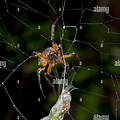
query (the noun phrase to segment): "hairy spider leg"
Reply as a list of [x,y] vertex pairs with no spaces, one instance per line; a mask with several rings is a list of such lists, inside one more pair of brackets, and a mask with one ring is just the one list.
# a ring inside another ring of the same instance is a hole
[[56,64],[52,63],[48,65],[47,72],[45,72],[45,78],[51,86],[52,87],[55,94],[56,94],[55,88],[53,84],[51,82],[47,76],[47,75],[51,77],[55,77],[55,76],[50,74],[52,69],[55,65]]
[[42,89],[41,79],[40,75],[41,71],[45,70],[45,67],[41,67],[43,68],[39,68],[37,72],[38,80],[39,87],[44,98],[46,99],[45,95]]
[[79,71],[80,67],[80,59],[78,55],[76,53],[72,52],[72,53],[67,54],[63,56],[63,59],[69,58],[70,57],[75,56],[75,57],[79,64],[78,69]]
[[[60,61],[64,66],[64,62],[63,59],[65,59],[73,56],[74,55],[76,54],[74,53],[70,53],[65,55],[60,59]],[[69,65],[67,61],[66,63],[66,74],[67,74],[69,70]],[[63,75],[62,76],[63,78]]]

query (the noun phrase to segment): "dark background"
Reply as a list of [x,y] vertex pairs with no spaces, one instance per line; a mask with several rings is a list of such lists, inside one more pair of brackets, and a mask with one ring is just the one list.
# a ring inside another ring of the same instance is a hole
[[[82,12],[81,8],[85,8],[90,1],[88,0],[80,0],[78,3],[78,0],[66,0],[65,10],[63,15],[65,26],[76,26],[78,29],[76,38],[78,40],[71,46],[73,41],[76,33],[74,28],[66,28],[64,37],[62,41],[63,45],[64,53],[71,47],[70,51],[73,51],[78,54],[82,62],[82,65],[80,69],[77,73],[72,83],[75,87],[80,89],[71,92],[72,98],[70,113],[77,120],[92,120],[95,114],[105,115],[109,115],[110,120],[115,120],[120,119],[120,111],[119,100],[117,107],[118,110],[116,119],[116,112],[115,114],[117,96],[116,95],[116,90],[118,95],[120,89],[119,84],[120,76],[120,71],[119,67],[114,67],[114,62],[120,58],[119,54],[120,52],[120,42],[119,44],[120,32],[119,30],[120,26],[120,20],[115,18],[120,18],[120,3],[118,0],[100,1],[94,0],[87,8],[84,12],[80,23]],[[13,0],[9,0],[5,6],[5,0],[0,0],[0,31],[1,35],[0,40],[1,41],[5,40],[12,44],[12,46],[6,43],[0,42],[0,60],[6,60],[1,57],[7,58],[7,60],[11,60],[13,63],[7,61],[7,68],[14,69],[17,65],[21,63],[34,51],[42,51],[49,46],[51,46],[50,38],[51,32],[51,25],[61,13],[59,9],[63,4],[64,1],[51,0],[49,5],[43,0],[26,0],[22,2],[31,7],[26,6],[18,1]],[[37,80],[37,69],[39,68],[37,58],[33,58],[27,61],[26,61],[9,77],[5,83],[5,85],[14,103],[24,116],[29,120],[38,120],[43,117],[48,115],[51,107],[53,106],[58,96],[54,94],[52,88],[44,78],[44,71],[41,75],[43,89],[47,98],[46,101],[43,97],[40,92]],[[2,85],[0,88],[0,120],[16,120],[18,116],[23,120],[22,116],[18,113],[11,103],[9,98],[5,91],[4,87]],[[56,24],[55,35],[55,42],[59,45],[62,31],[62,27],[63,23],[61,17]],[[110,10],[109,15],[102,13],[94,13],[91,11],[95,5],[104,6],[109,6]],[[2,83],[7,77],[11,72],[10,70],[0,69],[0,82]],[[70,116],[66,114],[64,120],[70,120]],[[103,40],[104,46],[102,49],[100,46]],[[54,12],[50,6],[50,3],[56,11]],[[28,54],[28,56],[22,53],[21,50]],[[102,24],[88,24],[90,23],[104,23]],[[15,48],[19,43],[19,48],[15,50]],[[99,84],[101,80],[104,80],[103,84]],[[19,5],[20,11],[16,11]],[[16,84],[18,80],[20,80],[20,84]],[[82,31],[78,28],[82,26]],[[110,29],[110,33],[108,33],[108,28]],[[80,102],[80,98],[82,98],[82,102]],[[38,26],[41,26],[39,31]],[[39,103],[38,98],[41,98]],[[103,74],[101,72],[103,67]],[[56,86],[56,92],[58,87]],[[113,79],[110,77],[113,76]],[[21,51],[17,50],[20,49]]]

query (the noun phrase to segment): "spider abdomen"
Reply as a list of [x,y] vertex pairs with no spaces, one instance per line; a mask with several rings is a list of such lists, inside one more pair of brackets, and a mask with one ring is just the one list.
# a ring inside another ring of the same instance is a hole
[[58,63],[58,57],[56,53],[54,52],[52,52],[47,56],[50,62],[52,62],[53,61]]
[[46,50],[41,53],[46,57],[47,62],[50,63],[54,61],[56,63],[58,63],[58,55],[56,54],[58,54],[55,50],[54,48],[50,47],[46,49],[44,49]]

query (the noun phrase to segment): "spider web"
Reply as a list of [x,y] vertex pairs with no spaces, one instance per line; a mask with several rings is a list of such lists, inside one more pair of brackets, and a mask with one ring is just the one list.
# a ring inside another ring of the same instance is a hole
[[[72,92],[72,99],[70,111],[70,115],[65,115],[65,120],[69,119],[82,120],[89,120],[93,119],[95,115],[108,115],[110,119],[116,120],[120,119],[120,102],[119,98],[120,94],[120,82],[119,84],[120,76],[119,68],[120,66],[120,44],[119,39],[120,35],[119,26],[120,25],[119,6],[120,2],[118,0],[114,1],[99,1],[93,0],[79,1],[65,0],[61,1],[49,0],[39,0],[39,2],[34,0],[27,0],[23,1],[19,0],[2,0],[0,3],[0,49],[1,47],[0,56],[0,95],[1,99],[0,106],[0,119],[3,120],[28,120],[39,119],[47,115],[48,115],[50,109],[54,104],[57,98],[49,84],[46,81],[42,73],[41,77],[43,89],[46,95],[47,99],[45,100],[41,94],[39,88],[37,80],[37,74],[38,64],[37,59],[32,57],[31,54],[34,51],[42,51],[46,48],[51,46],[50,38],[51,36],[51,27],[55,20],[59,18],[55,26],[55,43],[62,45],[62,54],[66,54],[74,51],[80,58],[80,70],[76,71],[78,65],[76,61],[72,60],[73,61],[70,65],[70,72],[67,77],[71,84],[79,89]],[[102,12],[98,11],[94,11],[94,7],[109,7],[109,12],[102,8]],[[64,67],[64,77],[66,73],[66,67]]]

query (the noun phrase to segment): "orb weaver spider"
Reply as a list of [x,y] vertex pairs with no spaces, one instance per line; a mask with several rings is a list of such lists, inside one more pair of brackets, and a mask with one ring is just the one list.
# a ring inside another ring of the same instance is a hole
[[41,92],[44,98],[46,98],[42,89],[41,80],[40,75],[41,71],[45,71],[45,78],[52,87],[55,94],[55,90],[54,86],[47,76],[53,77],[55,75],[51,75],[51,74],[53,67],[59,63],[64,64],[62,65],[66,64],[64,62],[65,59],[75,55],[76,56],[77,56],[78,61],[80,61],[78,56],[73,52],[68,54],[62,55],[60,50],[60,46],[58,45],[56,45],[58,44],[54,42],[54,35],[55,23],[53,23],[51,29],[51,40],[52,46],[47,48],[43,51],[41,52],[37,52],[33,51],[32,56],[38,57],[38,65],[41,65],[41,67],[37,70],[38,82]]

